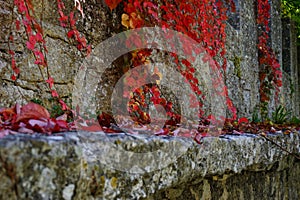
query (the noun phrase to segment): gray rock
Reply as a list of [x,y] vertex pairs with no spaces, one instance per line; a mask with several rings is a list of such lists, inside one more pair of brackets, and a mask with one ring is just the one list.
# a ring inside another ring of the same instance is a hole
[[[175,137],[159,137],[155,136],[139,137],[124,134],[116,135],[107,135],[103,133],[71,132],[52,137],[37,135],[10,135],[0,139],[0,174],[1,178],[0,191],[0,199],[165,199],[233,199],[245,199],[262,197],[263,200],[272,197],[276,199],[298,199],[300,195],[299,181],[300,169],[299,163],[295,158],[263,138],[255,135],[214,137],[203,138],[201,144],[197,144],[191,139]],[[267,136],[290,152],[299,155],[300,151],[299,132],[286,135],[279,134]]]
[[74,193],[75,185],[73,184],[71,184],[67,186],[63,189],[63,195],[62,195],[64,200],[71,200]]

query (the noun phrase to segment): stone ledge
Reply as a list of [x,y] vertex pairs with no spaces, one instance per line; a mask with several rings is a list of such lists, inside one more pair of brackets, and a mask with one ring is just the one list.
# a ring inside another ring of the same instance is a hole
[[[193,199],[199,196],[205,198],[205,189],[214,185],[208,181],[226,180],[229,177],[238,177],[245,172],[250,173],[270,172],[275,173],[288,170],[294,165],[300,166],[295,159],[270,142],[259,136],[254,135],[213,137],[204,138],[200,145],[190,139],[173,137],[161,137],[142,135],[135,136],[126,134],[108,135],[103,133],[71,132],[52,136],[28,135],[10,135],[0,140],[0,166],[1,170],[0,199],[123,199],[160,198],[173,199],[164,192],[176,191],[175,199],[179,199],[178,193],[186,191],[187,184],[193,186],[201,184],[202,189],[194,191],[196,195]],[[300,154],[300,147],[299,132],[287,135],[279,134],[268,136],[289,151],[296,154]],[[296,178],[293,183],[299,189],[300,182]],[[224,194],[224,188],[219,187],[220,192]],[[300,197],[300,190],[294,194]],[[214,199],[212,195],[207,199]],[[298,170],[296,174],[300,174]]]

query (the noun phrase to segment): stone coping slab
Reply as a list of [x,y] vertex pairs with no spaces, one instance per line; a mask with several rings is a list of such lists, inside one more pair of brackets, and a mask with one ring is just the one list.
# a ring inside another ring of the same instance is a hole
[[[202,139],[202,143],[198,144],[191,139],[185,138],[166,136],[132,135],[126,134],[106,134],[102,132],[91,133],[87,132],[66,132],[50,136],[15,134],[0,139],[0,175],[1,179],[0,190],[0,199],[135,199],[146,198],[158,192],[184,184],[195,184],[208,177],[239,174],[244,171],[252,171],[256,172],[269,170],[276,165],[276,170],[283,170],[291,166],[294,161],[289,154],[261,136],[249,134],[241,136],[226,135],[219,137],[206,137]],[[300,154],[299,133],[293,133],[286,135],[280,133],[267,136],[272,140],[290,152]]]

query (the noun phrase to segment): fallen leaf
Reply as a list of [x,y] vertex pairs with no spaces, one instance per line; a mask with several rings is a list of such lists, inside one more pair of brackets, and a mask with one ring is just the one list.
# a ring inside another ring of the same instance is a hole
[[114,118],[109,114],[105,112],[102,112],[102,114],[97,116],[98,121],[100,125],[100,126],[104,127],[103,126],[108,128],[109,126],[110,128],[111,123],[114,123]]
[[249,123],[248,119],[245,117],[243,117],[238,120],[238,124],[245,123]]
[[118,5],[122,0],[105,0],[105,2],[110,9],[111,11],[117,7]]
[[82,126],[78,129],[85,131],[94,132],[98,132],[104,130],[101,128],[102,127],[96,124],[88,126]]
[[38,125],[36,126],[45,127],[48,125],[48,122],[44,120],[40,120],[30,119],[28,122],[29,125],[32,126],[32,127]]
[[121,18],[122,20],[121,19],[121,24],[127,28],[129,28],[129,16],[126,14],[122,14]]
[[28,134],[32,134],[35,132],[33,130],[23,127],[22,127],[18,129],[18,132]]
[[21,111],[19,116],[18,116],[16,121],[18,122],[31,119],[49,119],[50,117],[50,115],[48,111],[42,106],[31,102],[21,107]]

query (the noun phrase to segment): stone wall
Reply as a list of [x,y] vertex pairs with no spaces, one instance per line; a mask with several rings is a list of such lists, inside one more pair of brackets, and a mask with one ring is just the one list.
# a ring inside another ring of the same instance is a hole
[[[235,2],[238,9],[236,13],[237,17],[236,16],[229,19],[227,48],[228,50],[228,73],[226,83],[229,88],[231,96],[240,116],[246,116],[251,117],[252,113],[259,108],[259,80],[258,76],[259,72],[258,61],[257,40],[258,28],[256,22],[256,0],[241,1],[237,0]],[[280,104],[286,106],[295,116],[299,115],[299,96],[300,96],[298,83],[297,42],[297,34],[295,31],[293,23],[288,19],[281,19],[280,8],[280,1],[275,0],[270,2],[271,4],[271,17],[269,25],[271,29],[270,34],[270,44],[283,70],[283,86],[281,89],[280,100],[277,104],[272,100],[269,105],[269,114]]]
[[[250,117],[258,109],[259,101],[259,92],[258,65],[256,11],[255,0],[235,0],[237,11],[229,16],[227,30],[227,49],[228,68],[225,82],[229,89],[229,94],[240,116]],[[38,68],[33,63],[33,56],[26,50],[24,30],[17,31],[15,35],[16,40],[10,47],[16,51],[18,63],[21,73],[15,83],[10,78],[11,72],[8,51],[8,36],[10,30],[15,31],[11,21],[12,0],[8,1],[0,1],[1,19],[0,48],[0,107],[13,105],[17,102],[24,103],[34,99],[42,100],[47,107],[51,102],[51,96]],[[38,19],[43,18],[44,33],[49,53],[47,57],[49,64],[49,72],[55,78],[56,88],[63,99],[69,102],[78,97],[73,96],[75,78],[78,73],[84,58],[70,40],[66,37],[65,30],[59,26],[56,4],[48,0],[33,2],[36,7],[36,15]],[[292,23],[282,23],[280,19],[280,1],[275,0],[271,1],[271,44],[282,67],[284,72],[282,92],[279,99],[288,109],[292,109],[294,115],[299,115],[299,94],[297,53],[295,33]],[[84,34],[93,48],[103,41],[123,30],[120,20],[122,12],[121,5],[111,12],[103,1],[97,0],[84,4],[85,18],[79,20],[77,25],[80,32]],[[106,76],[93,78],[99,78],[98,96],[92,101],[100,110],[106,110],[110,101],[111,88],[122,75],[122,62],[127,58],[120,58],[105,72]],[[71,10],[74,1],[66,1],[67,11]],[[276,107],[275,102],[270,102],[270,112]],[[46,69],[42,69],[43,75],[46,76]]]
[[[11,135],[0,139],[0,199],[28,199],[39,199],[43,200],[58,199],[68,200],[73,199],[146,199],[150,200],[163,199],[167,200],[232,199],[300,199],[300,162],[294,157],[260,136],[256,135],[209,137],[202,139],[202,143],[198,144],[191,139],[176,137],[151,137],[144,135],[131,135],[127,134],[107,135],[101,132],[95,133],[74,132],[48,136]],[[292,133],[288,135],[278,133],[267,137],[288,151],[299,156],[300,152],[299,133]]]
[[254,0],[241,1],[235,1],[238,9],[237,15],[240,16],[235,19],[239,25],[235,28],[230,24],[228,24],[227,32],[228,34],[227,46],[228,52],[228,67],[226,83],[229,89],[230,96],[233,100],[234,105],[237,107],[238,114],[241,116],[251,117],[251,114],[257,109],[259,102],[259,86],[258,71],[259,73],[257,42],[257,30]]
[[[284,75],[285,85],[285,89],[283,93],[284,94],[282,97],[285,102],[286,100],[287,107],[291,109],[291,107],[295,115],[300,112],[299,111],[299,76],[298,59],[300,58],[297,58],[298,53],[297,46],[297,35],[295,32],[294,28],[294,24],[290,19],[284,18],[282,21],[283,28],[282,31],[282,48],[283,54],[282,63],[282,67]],[[292,99],[292,101],[287,101],[287,99]]]
[[[47,107],[51,102],[51,95],[44,80],[47,75],[47,70],[42,68],[42,74],[39,69],[34,63],[33,55],[26,49],[26,37],[24,29],[16,32],[15,26],[12,22],[12,9],[15,17],[18,16],[15,7],[13,7],[13,0],[7,1],[0,1],[0,9],[1,13],[0,18],[1,23],[0,26],[0,85],[0,107],[13,106],[16,102],[22,104],[33,99],[40,99]],[[35,7],[36,19],[43,19],[43,26],[45,39],[48,51],[47,58],[49,72],[55,81],[55,87],[62,98],[67,102],[71,102],[75,77],[80,67],[80,63],[84,60],[84,56],[78,51],[74,43],[66,35],[67,30],[62,28],[59,23],[59,15],[57,9],[57,1],[47,0],[42,1],[36,0],[31,1]],[[93,48],[98,44],[112,35],[112,34],[121,30],[121,24],[117,8],[112,13],[102,0],[95,0],[85,4],[86,17],[83,20],[78,12],[77,28],[86,38]],[[16,52],[17,64],[21,72],[16,82],[11,81],[12,71],[10,65],[10,56],[8,53],[9,47],[8,43],[10,31],[14,32],[15,43],[10,44],[10,48]],[[66,7],[65,14],[68,14],[73,8],[75,2],[71,1],[64,1]]]

